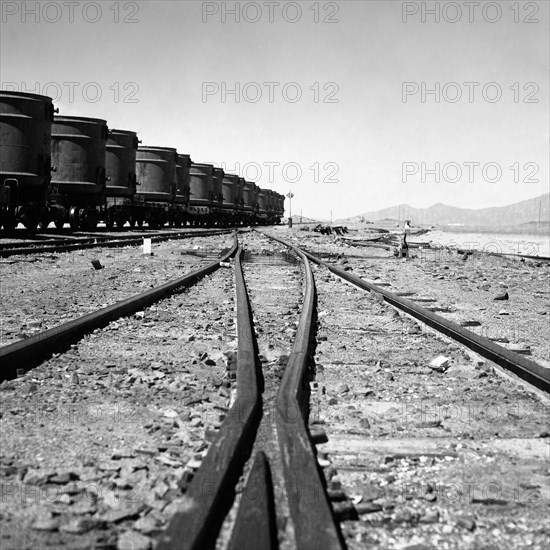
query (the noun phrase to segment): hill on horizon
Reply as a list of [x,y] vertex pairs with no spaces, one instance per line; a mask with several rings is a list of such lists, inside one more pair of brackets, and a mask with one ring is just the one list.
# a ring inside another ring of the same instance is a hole
[[377,221],[385,219],[402,220],[409,219],[414,224],[434,225],[449,224],[480,226],[504,226],[517,225],[538,222],[540,212],[540,222],[546,222],[550,221],[550,192],[544,195],[502,207],[492,207],[477,209],[465,209],[437,203],[427,208],[416,208],[406,204],[398,205],[376,211],[366,212],[342,221],[349,222],[359,222],[362,217],[366,221]]

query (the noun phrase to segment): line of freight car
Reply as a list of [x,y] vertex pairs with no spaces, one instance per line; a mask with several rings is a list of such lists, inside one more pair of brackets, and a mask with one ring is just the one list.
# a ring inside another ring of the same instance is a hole
[[10,231],[20,223],[30,230],[47,227],[52,221],[58,229],[68,222],[72,229],[94,230],[101,221],[109,228],[121,228],[126,224],[141,227],[145,223],[154,230],[165,225],[225,226],[278,224],[284,213],[284,196],[209,164],[194,163],[188,154],[179,154],[175,148],[141,146],[135,131],[109,129],[104,119],[55,115],[52,99],[46,96],[0,90],[0,228]]

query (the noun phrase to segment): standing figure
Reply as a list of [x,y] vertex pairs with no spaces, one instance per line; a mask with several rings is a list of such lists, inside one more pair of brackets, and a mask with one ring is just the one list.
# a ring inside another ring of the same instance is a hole
[[411,231],[410,220],[405,220],[404,225],[403,243],[403,247],[404,249],[408,249],[407,236],[408,234],[409,236]]

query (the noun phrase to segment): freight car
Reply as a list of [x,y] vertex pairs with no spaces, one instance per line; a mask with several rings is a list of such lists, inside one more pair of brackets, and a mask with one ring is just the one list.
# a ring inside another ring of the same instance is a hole
[[28,230],[36,230],[38,223],[47,212],[51,175],[51,134],[54,115],[53,103],[50,97],[33,94],[0,90],[0,225],[7,230],[14,229],[20,221]]
[[130,220],[133,202],[136,190],[137,181],[136,174],[136,158],[139,141],[135,132],[131,131],[114,129],[109,131],[109,135],[106,148],[106,212],[104,217],[107,228],[111,229],[115,225],[120,229]]
[[[56,226],[60,226],[68,220],[73,231],[80,228],[87,230],[95,229],[100,218],[104,212],[104,204],[106,196],[106,147],[109,134],[106,121],[101,119],[55,116],[52,128],[51,154],[54,167],[54,176],[52,177],[50,198],[52,205],[50,217],[55,219]],[[47,218],[43,225],[47,225]]]
[[254,183],[209,164],[194,163],[188,154],[179,154],[173,147],[141,146],[135,131],[109,129],[105,120],[72,116],[55,116],[51,97],[0,90],[0,227],[11,231],[20,222],[29,230],[46,227],[53,222],[58,229],[69,223],[72,229],[94,230],[99,222],[104,222],[107,228],[122,228],[128,221],[131,227],[147,225],[155,229],[167,225],[178,227],[186,224],[198,226],[229,226],[279,223],[284,213],[284,196],[270,190],[262,190]]

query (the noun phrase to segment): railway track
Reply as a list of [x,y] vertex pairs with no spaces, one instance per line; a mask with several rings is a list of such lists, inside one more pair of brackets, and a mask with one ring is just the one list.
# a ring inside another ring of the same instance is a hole
[[[470,249],[451,248],[447,246],[441,246],[433,245],[429,242],[424,243],[420,242],[409,242],[409,249],[413,249],[429,250],[435,253],[447,253],[452,250],[461,255],[467,254],[471,256],[473,254],[499,257],[504,258],[523,260],[530,260],[540,262],[550,262],[550,257],[547,256],[500,252]],[[352,246],[361,247],[379,248],[390,251],[399,245],[398,240],[386,242],[386,244],[366,239],[360,239],[342,238],[346,243]]]
[[[232,310],[226,306],[232,301],[232,272],[218,267],[236,252],[236,245],[217,260],[165,284],[61,326],[0,349],[3,378],[40,362],[36,368],[0,385],[2,400],[0,419],[3,443],[0,455],[0,472],[4,498],[0,504],[3,524],[0,544],[2,548],[42,548],[46,545],[69,548],[116,547],[118,538],[126,536],[132,546],[132,533],[125,535],[118,525],[148,511],[143,529],[147,532],[159,531],[165,507],[178,495],[184,465],[188,476],[209,441],[199,434],[207,427],[215,434],[219,414],[227,407],[231,383],[225,376],[222,351],[234,328]],[[36,498],[22,499],[22,491],[38,490]],[[182,353],[193,357],[182,366]],[[212,319],[211,310],[219,312],[217,321]]]
[[0,347],[1,378],[6,379],[14,377],[17,373],[31,368],[40,363],[51,354],[69,346],[87,334],[121,317],[127,316],[145,308],[168,295],[178,288],[194,284],[198,280],[219,268],[220,262],[225,262],[236,253],[236,246],[224,253],[220,260],[210,263],[183,276],[108,306],[98,309],[93,312],[57,326],[40,332],[17,342]]
[[[430,328],[429,322],[435,315],[416,304],[411,313],[409,300],[387,291],[388,283],[365,284],[339,264],[320,262],[308,255],[318,266],[316,273],[320,312],[317,351],[315,356],[316,378],[311,397],[310,425],[324,428],[329,440],[318,447],[336,515],[342,520],[342,531],[348,548],[478,548],[517,548],[527,543],[542,549],[549,543],[548,528],[539,526],[542,510],[548,510],[550,487],[546,476],[549,452],[547,422],[549,412],[547,392],[540,402],[529,383],[526,388],[504,374],[496,364]],[[534,364],[541,376],[535,383],[547,391],[550,370]],[[503,348],[498,351],[522,368],[524,358]],[[343,261],[346,269],[361,263]],[[528,362],[527,377],[531,377],[533,362]],[[440,365],[432,364],[434,358],[445,359]],[[490,351],[495,343],[484,339]]]
[[[282,537],[287,546],[341,547],[342,542],[323,488],[322,475],[318,467],[305,423],[301,418],[300,410],[305,406],[306,370],[313,316],[314,292],[313,277],[304,256],[304,307],[299,326],[287,323],[285,333],[277,339],[261,341],[267,355],[277,354],[277,364],[258,354],[258,346],[252,327],[249,302],[241,266],[243,251],[239,250],[235,265],[236,312],[238,342],[236,375],[237,385],[236,399],[227,413],[225,421],[185,493],[184,500],[201,499],[201,505],[182,522],[180,511],[174,515],[160,545],[175,547],[201,547],[212,542],[213,526],[222,522],[224,516],[221,512],[227,504],[227,493],[241,475],[248,449],[249,454],[256,430],[262,434],[259,450],[247,467],[252,477],[244,492],[250,496],[255,483],[262,481],[261,493],[266,509],[271,510],[271,516],[262,519],[263,530],[256,527],[257,536],[252,539],[249,535],[251,515],[255,515],[256,501],[244,498],[231,530],[230,545],[238,548],[245,539],[251,548],[268,541],[277,547],[279,523],[274,514],[275,503],[266,499],[266,495],[283,493],[289,486],[299,488],[306,478],[311,491],[306,508],[302,498],[299,503],[288,502],[291,520],[285,522]],[[162,288],[156,289],[138,298],[104,310],[17,344],[7,346],[1,351],[4,368],[39,362],[61,345],[65,347],[93,328],[102,326],[115,316],[126,315],[137,309],[143,309],[146,303],[189,281],[187,277]],[[260,391],[265,388],[267,378],[271,381],[269,405],[262,414]],[[278,371],[265,378],[258,369],[267,362]],[[296,307],[301,298],[301,288],[299,284],[288,307]],[[290,355],[281,355],[284,345],[290,348],[293,334],[298,334]],[[280,486],[269,488],[271,474],[284,480]],[[255,280],[255,292],[266,294],[261,281]],[[256,278],[266,265],[252,263]],[[270,456],[286,457],[276,466]],[[297,268],[296,259],[287,265],[295,272]],[[280,253],[278,260],[287,263],[288,256]],[[319,517],[324,522],[323,531],[317,528]],[[279,286],[279,295],[288,293],[284,286]],[[210,488],[207,495],[203,492],[205,482]],[[281,307],[280,303],[273,302],[271,307]],[[269,419],[262,423],[264,413]],[[299,283],[299,271],[294,276]],[[288,360],[284,374],[280,373]],[[317,519],[310,513],[316,510]]]
[[[298,254],[304,273],[302,310],[298,321],[288,307],[297,307],[300,296],[295,287],[296,265],[277,269],[277,275],[285,278],[272,280],[265,261],[246,266],[246,284],[241,262],[242,250],[236,257],[235,271],[239,344],[237,355],[237,396],[215,441],[185,495],[182,510],[174,516],[161,539],[159,548],[168,549],[213,547],[219,545],[236,548],[343,548],[343,541],[325,490],[324,479],[317,461],[312,438],[303,415],[308,407],[308,366],[314,315],[315,288],[311,269],[305,256]],[[240,475],[245,478],[238,500],[238,506],[232,506],[231,494]],[[286,259],[281,249],[268,257],[280,261]],[[291,321],[283,325],[275,320],[282,314]]]
[[271,237],[281,243],[303,253],[313,262],[324,267],[342,279],[366,291],[375,293],[382,297],[387,303],[414,317],[426,325],[462,344],[498,365],[527,381],[531,384],[545,391],[550,393],[550,369],[543,366],[501,346],[496,343],[436,314],[406,298],[398,295],[378,285],[370,283],[351,273],[321,260],[313,255],[285,241]]
[[230,235],[221,235],[190,237],[183,240],[170,240],[152,245],[153,255],[144,255],[140,247],[104,248],[63,253],[18,257],[0,262],[2,277],[0,308],[0,346],[35,335],[41,331],[75,319],[82,315],[152,288],[215,260],[220,250],[231,245],[232,239]]
[[214,229],[212,230],[195,230],[164,232],[142,233],[138,236],[89,235],[84,237],[76,236],[20,243],[6,243],[0,244],[0,257],[4,258],[19,255],[30,255],[66,252],[87,249],[132,246],[142,244],[144,238],[150,238],[152,242],[161,242],[169,240],[186,239],[191,237],[219,235],[230,233],[231,229]]
[[[18,459],[18,450],[31,462],[28,449],[22,453],[13,434],[31,432],[30,437],[46,437],[10,400],[5,410],[8,450],[0,458],[1,469],[29,484],[37,478],[48,488],[58,483],[69,497],[49,508],[40,501],[33,512],[56,508],[48,517],[35,519],[26,546],[35,548],[46,539],[58,547],[120,547],[157,548],[461,548],[517,548],[528,536],[532,548],[544,548],[549,538],[543,522],[550,497],[547,470],[548,438],[544,419],[550,408],[513,380],[495,375],[492,361],[419,327],[410,317],[425,312],[380,286],[367,285],[295,248],[289,255],[289,243],[269,241],[268,237],[254,233],[242,236],[232,270],[221,270],[192,289],[141,312],[152,324],[138,326],[142,320],[131,318],[106,333],[97,332],[70,351],[64,369],[62,355],[12,383],[21,394],[20,409],[36,401],[28,387],[48,385],[48,368],[62,373],[80,402],[100,390],[126,403],[138,403],[135,425],[93,427],[80,444],[105,436],[107,445],[83,470],[73,466],[76,485],[92,478],[103,488],[122,488],[123,502],[114,502],[111,493],[96,492],[94,505],[78,517],[74,507],[83,506],[83,494],[66,490],[71,476],[45,451],[49,468],[26,467]],[[57,441],[64,427],[43,423],[47,438]],[[116,345],[131,344],[105,368],[105,361]],[[85,393],[98,362],[104,378]],[[149,454],[141,454],[143,443],[132,448],[124,439],[150,442]],[[163,349],[175,360],[155,359],[150,352]],[[148,339],[141,360],[134,343]],[[88,348],[95,345],[105,349],[100,358]],[[544,383],[548,376],[537,371],[529,374]],[[435,366],[430,361],[437,355],[449,356]],[[398,304],[408,307],[406,316],[395,311]],[[342,282],[341,275],[360,286],[353,287]],[[150,441],[154,434],[163,436],[159,443]],[[13,533],[11,542],[23,542]],[[220,371],[222,356],[228,364]]]

